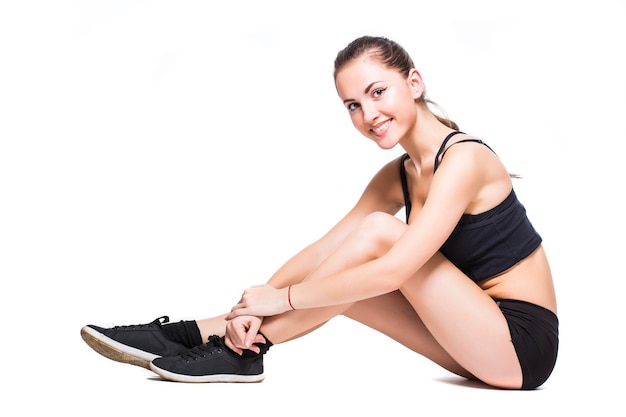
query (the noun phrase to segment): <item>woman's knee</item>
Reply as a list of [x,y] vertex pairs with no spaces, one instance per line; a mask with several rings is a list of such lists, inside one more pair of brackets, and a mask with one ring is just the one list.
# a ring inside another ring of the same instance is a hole
[[406,225],[393,216],[383,212],[374,212],[366,217],[361,224],[353,233],[350,238],[353,244],[359,245],[360,250],[370,254],[373,257],[381,256],[389,250],[402,233]]

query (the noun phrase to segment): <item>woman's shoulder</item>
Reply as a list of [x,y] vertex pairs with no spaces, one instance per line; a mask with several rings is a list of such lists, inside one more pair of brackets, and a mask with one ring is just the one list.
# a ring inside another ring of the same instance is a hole
[[375,200],[379,202],[377,205],[382,203],[390,208],[383,210],[389,212],[396,209],[399,210],[404,204],[404,197],[401,182],[401,164],[403,160],[403,154],[392,159],[383,165],[374,175],[369,182],[363,194],[362,199],[371,200]]
[[386,163],[379,169],[374,178],[379,177],[394,184],[399,182],[402,174],[404,161],[408,158],[408,154],[403,154],[395,157]]

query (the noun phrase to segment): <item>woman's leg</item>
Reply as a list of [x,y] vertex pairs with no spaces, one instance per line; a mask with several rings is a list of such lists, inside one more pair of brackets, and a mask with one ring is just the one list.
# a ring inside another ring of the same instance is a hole
[[[521,371],[505,319],[495,302],[444,257],[437,253],[429,262],[407,281],[399,291],[351,304],[312,309],[292,311],[265,319],[261,331],[274,343],[281,343],[308,333],[335,316],[342,314],[381,332],[454,373],[471,378],[473,375],[487,383],[506,388],[520,388],[522,379]],[[394,217],[381,213],[377,213],[368,217],[361,226],[348,237],[343,244],[310,274],[306,279],[314,279],[358,265],[383,255],[405,230],[406,225]],[[209,327],[224,331],[222,325],[215,319],[209,319]]]
[[355,303],[343,313],[343,315],[382,333],[410,349],[433,361],[445,369],[460,376],[470,379],[476,378],[456,362],[444,348],[440,345],[427,328],[413,307],[399,290],[394,292]]
[[[260,330],[274,343],[281,343],[302,336],[322,325],[334,316],[341,314],[383,333],[416,352],[421,354],[448,370],[464,377],[473,378],[471,374],[460,366],[440,345],[425,326],[413,307],[399,290],[391,293],[347,305],[292,311],[276,316],[266,318]],[[402,234],[407,225],[388,215],[381,213],[369,216],[359,228],[349,235],[343,244],[310,274],[306,279],[316,279],[361,264],[384,254]]]
[[505,388],[520,388],[522,383],[522,371],[511,338],[507,321],[495,301],[469,279],[441,254],[437,253],[410,279],[399,289],[413,307],[432,335],[447,352],[462,366],[482,381],[494,386]]
[[226,329],[226,323],[225,318],[227,314],[222,314],[222,315],[214,317],[198,320],[196,322],[200,331],[202,340],[206,342],[209,336],[213,335],[224,336]]
[[[298,263],[309,264],[307,269],[297,272],[306,279],[315,279],[319,277],[355,266],[379,256],[386,251],[397,237],[391,234],[387,237],[385,242],[377,242],[369,238],[373,234],[381,234],[373,231],[379,227],[374,220],[378,217],[374,215],[369,217],[346,238],[340,247],[319,263],[315,262],[309,262],[308,258]],[[322,325],[329,319],[343,312],[349,306],[340,306],[326,309],[312,309],[295,312],[288,312],[276,317],[269,317],[265,319],[264,329],[273,332],[270,328],[281,328],[270,340],[280,343],[303,335]],[[207,340],[210,335],[224,336],[226,330],[225,313],[219,316],[196,320],[203,340]],[[274,277],[277,282],[297,283],[302,281],[292,282],[293,278],[286,278],[282,276],[277,276],[283,272],[279,271]],[[281,317],[281,321],[290,316],[290,321],[284,321],[279,327],[270,325],[277,317]],[[293,267],[285,272],[288,277],[295,267]],[[293,327],[288,323],[293,323]]]
[[[405,225],[399,221],[396,228],[385,228],[386,223],[379,220],[391,216],[381,213],[375,213],[367,217],[362,224],[349,234],[340,246],[312,271],[304,280],[314,280],[344,270],[357,266],[383,255],[399,237]],[[274,344],[283,342],[305,334],[318,327],[333,317],[343,313],[352,306],[348,304],[320,308],[289,311],[279,315],[265,318],[261,330]]]
[[[489,384],[505,388],[520,388],[522,381],[521,369],[511,339],[507,323],[496,303],[441,254],[436,254],[431,260],[403,285],[399,291],[351,304],[290,312],[277,316],[266,318],[261,330],[276,344],[306,333],[339,314],[343,314],[389,336],[454,373],[468,377],[474,376]],[[348,237],[342,246],[306,278],[315,279],[366,262],[385,253],[405,230],[406,225],[394,217],[380,213],[368,217],[362,226]]]

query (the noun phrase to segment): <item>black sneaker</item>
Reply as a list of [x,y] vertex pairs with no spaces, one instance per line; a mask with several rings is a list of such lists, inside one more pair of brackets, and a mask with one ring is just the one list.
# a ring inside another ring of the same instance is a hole
[[189,348],[179,343],[167,339],[162,330],[161,325],[170,321],[168,316],[163,316],[148,324],[121,326],[116,326],[112,328],[104,328],[93,325],[87,325],[81,329],[81,335],[84,341],[93,349],[100,354],[112,360],[150,369],[150,363],[153,359],[163,356],[173,356]]
[[208,343],[192,348],[173,357],[163,357],[154,359],[150,365],[150,369],[165,379],[178,382],[193,382],[197,383],[216,382],[259,382],[264,379],[263,366],[263,354],[256,354],[252,352],[246,352],[242,357],[234,352],[225,345],[223,337],[210,336]]

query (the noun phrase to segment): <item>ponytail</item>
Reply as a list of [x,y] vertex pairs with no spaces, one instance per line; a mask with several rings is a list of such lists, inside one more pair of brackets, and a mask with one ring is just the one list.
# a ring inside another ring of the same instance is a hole
[[427,98],[422,97],[421,101],[422,100],[432,112],[431,106],[436,108],[441,115],[437,114],[433,112],[433,114],[437,119],[440,122],[446,126],[457,131],[460,130],[458,125],[453,121],[449,119],[446,113],[443,108],[433,101]]

